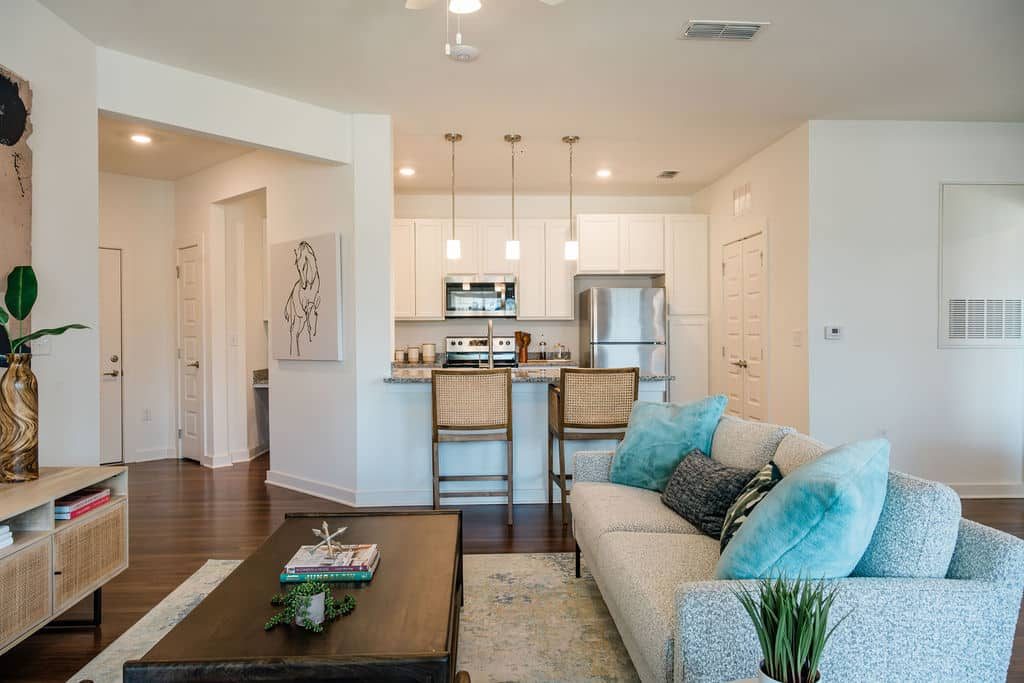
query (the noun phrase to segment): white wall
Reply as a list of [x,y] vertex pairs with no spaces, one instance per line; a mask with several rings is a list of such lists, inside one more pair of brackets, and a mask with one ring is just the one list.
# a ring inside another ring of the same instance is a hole
[[[574,214],[597,213],[690,213],[692,199],[688,196],[668,196],[574,195]],[[451,196],[447,194],[395,194],[395,218],[451,218]],[[511,194],[456,194],[456,214],[458,218],[511,218]],[[517,218],[560,218],[568,216],[568,194],[563,194],[533,195],[517,195],[516,206]]]
[[172,182],[105,173],[99,173],[100,246],[122,249],[123,319],[124,452],[127,463],[176,456],[174,389],[175,358],[174,189]]
[[[723,245],[749,234],[767,222],[768,332],[767,420],[802,430],[808,430],[807,273],[808,247],[808,126],[804,124],[760,152],[723,177],[693,196],[694,211],[710,214],[709,265],[711,391],[722,392],[724,371],[721,349],[724,344],[721,271]],[[747,215],[733,217],[733,189],[750,183],[753,205]]]
[[28,80],[33,90],[32,118],[34,130],[28,142],[33,152],[32,263],[40,283],[40,295],[31,317],[36,329],[79,321],[93,329],[71,332],[52,340],[52,355],[36,355],[32,365],[39,382],[40,412],[40,463],[44,466],[95,465],[99,463],[99,338],[96,328],[99,316],[98,247],[98,186],[95,46],[34,0],[5,1],[0,29],[0,63]]
[[[892,467],[952,484],[964,495],[1024,495],[1024,350],[937,349],[939,197],[942,182],[1024,182],[1024,124],[814,121],[810,128],[810,249],[809,254],[810,386],[810,424],[812,434],[833,444],[883,433],[893,442]],[[825,342],[821,330],[830,323],[844,326],[844,340]]]

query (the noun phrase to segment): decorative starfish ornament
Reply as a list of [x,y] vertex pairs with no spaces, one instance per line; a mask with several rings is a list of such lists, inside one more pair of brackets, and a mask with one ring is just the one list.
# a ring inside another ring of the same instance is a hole
[[344,533],[348,527],[342,527],[331,533],[328,524],[325,520],[322,524],[322,529],[312,529],[312,533],[317,537],[323,539],[314,547],[314,551],[324,546],[326,556],[330,558],[335,558],[340,551],[340,545],[333,542],[335,537]]

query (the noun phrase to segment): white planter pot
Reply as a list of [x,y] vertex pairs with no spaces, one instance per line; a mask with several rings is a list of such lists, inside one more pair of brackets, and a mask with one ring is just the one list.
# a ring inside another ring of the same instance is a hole
[[782,683],[777,680],[765,674],[759,667],[759,675],[757,679],[757,683]]
[[301,626],[307,618],[315,624],[319,625],[324,622],[325,597],[325,593],[320,593],[311,597],[310,607],[303,612],[296,612],[295,624]]

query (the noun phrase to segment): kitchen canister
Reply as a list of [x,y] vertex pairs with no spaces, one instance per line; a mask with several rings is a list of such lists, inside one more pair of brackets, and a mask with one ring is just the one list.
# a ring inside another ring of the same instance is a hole
[[396,348],[394,355],[394,361],[400,363],[405,361],[405,348]]
[[425,363],[433,363],[436,359],[436,344],[430,343],[422,344],[421,350],[422,356],[422,361]]
[[406,351],[407,357],[407,361],[410,363],[416,363],[420,361],[420,347],[416,346],[409,346]]

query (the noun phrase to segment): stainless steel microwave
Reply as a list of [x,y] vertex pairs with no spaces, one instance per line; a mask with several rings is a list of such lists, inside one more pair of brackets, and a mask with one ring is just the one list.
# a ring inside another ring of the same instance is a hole
[[469,317],[515,318],[517,314],[515,277],[511,275],[501,276],[450,276],[445,279],[445,318]]

